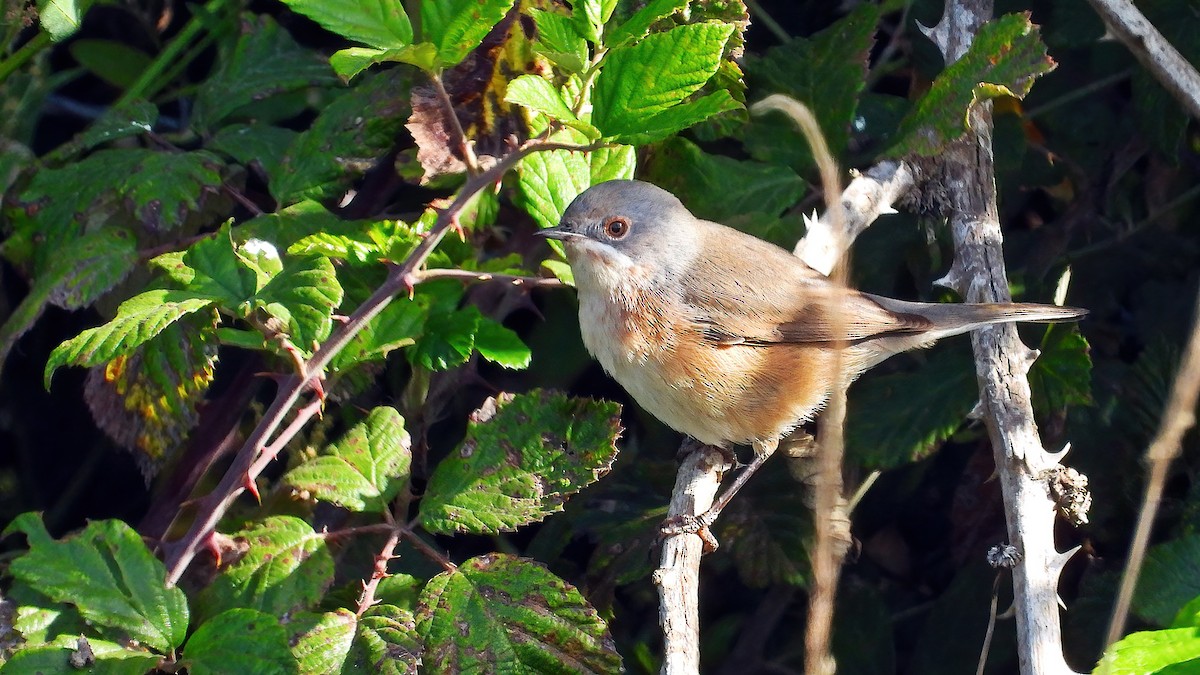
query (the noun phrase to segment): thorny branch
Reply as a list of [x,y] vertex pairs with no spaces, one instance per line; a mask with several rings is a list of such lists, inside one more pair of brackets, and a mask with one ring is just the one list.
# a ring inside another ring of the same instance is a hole
[[[181,540],[169,546],[167,558],[167,585],[176,584],[201,547],[210,537],[219,521],[239,496],[253,485],[251,470],[291,410],[304,394],[318,386],[328,364],[370,320],[376,316],[401,292],[406,293],[423,279],[417,273],[449,229],[457,222],[457,216],[475,194],[497,182],[524,157],[534,152],[560,149],[585,152],[597,149],[599,144],[582,146],[552,142],[539,138],[520,145],[486,170],[469,177],[449,206],[440,212],[429,232],[402,264],[392,266],[384,283],[340,325],[303,366],[302,372],[289,375],[281,381],[274,400],[255,429],[246,440],[214,491],[200,500],[196,517],[191,527]],[[282,447],[299,431],[299,427],[291,427],[274,439],[272,446]]]

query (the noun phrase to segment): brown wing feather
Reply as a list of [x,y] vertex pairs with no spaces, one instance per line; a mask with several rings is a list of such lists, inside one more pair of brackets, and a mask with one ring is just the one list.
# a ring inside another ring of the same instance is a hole
[[[693,313],[693,322],[706,338],[722,346],[797,343],[861,342],[880,335],[922,332],[931,328],[931,322],[920,316],[889,311],[864,294],[837,285],[786,251],[756,238],[722,236],[720,246],[704,246],[704,254],[695,260],[683,285],[686,290],[683,299]],[[833,317],[839,311],[842,331],[835,330]]]

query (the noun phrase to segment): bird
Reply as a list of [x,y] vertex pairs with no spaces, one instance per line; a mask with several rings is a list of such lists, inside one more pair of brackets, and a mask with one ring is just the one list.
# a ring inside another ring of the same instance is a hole
[[930,303],[899,300],[863,292],[835,282],[783,248],[732,228],[694,216],[675,195],[646,181],[613,179],[587,188],[565,209],[558,225],[538,231],[540,235],[562,241],[578,294],[581,335],[586,349],[640,406],[668,426],[703,443],[728,450],[735,445],[751,445],[755,456],[734,482],[691,527],[707,527],[784,438],[823,409],[838,378],[836,368],[844,368],[847,383],[894,354],[930,346],[938,339],[994,324],[1020,321],[1057,322],[1081,318],[1085,309],[1028,303]]

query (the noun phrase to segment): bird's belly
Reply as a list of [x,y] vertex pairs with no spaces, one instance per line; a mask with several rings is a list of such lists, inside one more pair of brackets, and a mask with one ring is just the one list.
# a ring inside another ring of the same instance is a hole
[[653,300],[633,304],[634,310],[612,301],[581,298],[580,321],[584,345],[603,367],[644,409],[669,426],[704,443],[723,446],[777,438],[811,416],[825,399],[824,387],[814,387],[809,379],[820,374],[797,367],[812,362],[812,357],[799,359],[800,350],[741,346],[719,346],[701,339],[692,326],[665,318],[677,315]]

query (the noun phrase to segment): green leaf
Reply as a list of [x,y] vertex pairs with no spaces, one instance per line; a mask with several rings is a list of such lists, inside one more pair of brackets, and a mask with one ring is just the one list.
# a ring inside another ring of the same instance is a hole
[[755,479],[753,491],[733,501],[716,525],[715,535],[732,556],[739,576],[743,583],[752,588],[766,588],[780,584],[804,586],[811,574],[809,545],[813,536],[812,513],[800,495],[811,487],[801,484],[788,470],[780,469]]
[[133,85],[153,60],[148,54],[130,45],[113,40],[101,39],[78,39],[71,42],[68,48],[72,56],[85,68],[102,80],[121,90],[127,89]]
[[619,404],[572,398],[557,393],[535,390],[527,394],[490,399],[471,416],[466,435],[457,452],[441,462],[433,472],[421,502],[420,517],[423,526],[435,533],[465,532],[488,533],[510,531],[560,510],[566,498],[605,475],[616,456],[615,441],[619,434]]
[[298,672],[296,660],[289,649],[287,632],[277,617],[252,609],[239,608],[229,610],[206,621],[198,627],[187,643],[182,660],[190,675],[219,675],[227,673],[252,673],[256,675],[290,675]]
[[411,112],[407,96],[397,96],[397,91],[409,91],[412,75],[404,69],[393,69],[365,77],[354,87],[324,107],[310,128],[296,137],[281,161],[278,173],[271,176],[270,190],[282,205],[308,199],[324,199],[347,187],[353,179],[371,167],[392,148]]
[[520,160],[517,167],[518,181],[517,203],[543,228],[557,225],[564,211],[574,198],[592,184],[589,158],[582,153],[559,150],[554,151],[533,153]]
[[203,83],[197,93],[192,120],[197,129],[212,130],[244,106],[277,95],[310,87],[331,86],[337,82],[329,65],[314,52],[301,46],[269,16],[259,15],[257,21],[247,20],[242,27],[243,33],[233,47],[221,54],[216,72]]
[[398,48],[385,49],[367,48],[347,48],[334,53],[330,58],[330,65],[343,80],[350,81],[373,64],[393,62],[406,63],[427,71],[434,70],[437,57],[437,48],[428,43],[423,42]]
[[531,7],[528,12],[533,19],[537,30],[537,40],[535,50],[555,63],[568,73],[576,74],[581,72],[586,68],[588,60],[587,42],[577,30],[571,17],[552,11]]
[[528,367],[532,357],[530,349],[523,343],[516,333],[493,320],[483,317],[480,321],[475,335],[474,348],[485,359],[509,369],[522,369]]
[[14,344],[37,320],[48,303],[68,309],[77,309],[89,305],[122,281],[132,270],[137,261],[136,241],[127,230],[107,228],[87,234],[62,248],[49,263],[45,272],[38,275],[28,293],[0,328],[0,365],[2,365]]
[[226,225],[212,236],[202,239],[183,252],[170,253],[154,258],[150,262],[183,287],[191,296],[206,298],[231,311],[252,298],[258,289],[258,280],[253,270],[238,256],[232,240],[230,227]]
[[208,142],[206,147],[213,151],[225,154],[244,166],[256,165],[268,179],[281,174],[281,166],[285,153],[298,135],[296,131],[268,124],[255,122],[250,124],[234,124],[222,126]]
[[37,0],[37,8],[38,18],[42,29],[46,31],[54,42],[60,42],[74,34],[79,28],[84,16],[93,3],[89,0]]
[[578,590],[533,561],[501,554],[492,554],[467,560],[454,571],[437,575],[424,589],[416,627],[427,645],[421,661],[432,672],[575,672],[612,673],[624,670],[606,625]]
[[17,605],[15,614],[12,621],[12,628],[23,637],[27,646],[33,646],[55,641],[62,636],[73,637],[92,631],[88,623],[73,605],[59,603],[36,591],[19,579],[15,579],[5,594],[5,600]]
[[533,111],[542,113],[551,119],[559,121],[582,132],[591,139],[599,139],[600,133],[592,125],[579,119],[563,99],[561,95],[550,82],[537,75],[521,75],[507,84],[506,101],[519,104]]
[[1200,596],[1197,596],[1187,603],[1177,614],[1169,627],[1172,628],[1200,628]]
[[216,313],[210,310],[187,317],[169,326],[153,339],[144,343],[128,356],[120,357],[89,371],[84,388],[85,400],[95,422],[112,440],[132,453],[146,477],[152,477],[185,446],[189,434],[199,421],[199,409],[214,379],[218,345],[215,331]]
[[598,43],[607,17],[603,15],[605,9],[601,4],[608,4],[608,15],[616,4],[612,0],[602,3],[602,0],[576,0],[572,5],[572,18],[576,31],[592,43]]
[[28,537],[29,551],[13,560],[9,569],[12,575],[53,600],[75,605],[81,615],[92,623],[129,636],[162,653],[167,653],[181,645],[187,629],[189,613],[183,590],[165,587],[166,570],[131,527],[118,520],[92,521],[81,533],[55,541],[50,536],[38,515],[27,513],[19,516],[4,530],[4,536],[21,531]]
[[636,12],[626,21],[611,32],[606,39],[607,46],[611,49],[623,46],[630,42],[638,40],[645,36],[653,24],[666,17],[684,8],[689,4],[688,0],[652,0]]
[[223,163],[216,156],[206,152],[167,153],[141,149],[104,149],[59,169],[43,169],[35,172],[28,186],[15,201],[30,215],[27,225],[20,225],[5,244],[6,253],[25,244],[33,252],[34,274],[44,271],[64,247],[87,231],[97,230],[105,223],[123,227],[134,224],[160,232],[174,230],[203,209],[211,195],[216,194],[221,184]]
[[356,632],[358,620],[354,613],[346,609],[340,608],[334,611],[322,613],[300,612],[293,615],[287,626],[291,633],[289,645],[301,673],[337,673],[342,672]]
[[[805,39],[794,39],[786,44],[770,48],[762,58],[746,57],[746,79],[752,92],[785,94],[802,102],[813,111],[833,155],[839,158],[846,149],[859,99],[866,82],[868,61],[879,16],[878,6],[863,3],[855,10],[828,28]],[[745,148],[755,159],[787,165],[805,173],[813,168],[811,148],[793,122],[781,114],[774,113],[753,118],[745,129]]]
[[474,306],[469,306],[459,310],[433,312],[425,323],[425,331],[418,337],[414,346],[408,353],[409,361],[428,370],[444,370],[462,365],[469,359],[474,348],[475,336],[482,316]]
[[610,145],[598,149],[588,154],[590,168],[591,184],[593,185],[610,180],[622,179],[626,180],[634,178],[637,156],[636,150],[633,146],[625,145]]
[[456,66],[469,53],[478,46],[495,25],[501,21],[513,6],[515,0],[433,0],[420,3],[422,38],[437,46],[437,68]]
[[416,303],[401,299],[396,299],[377,316],[372,319],[353,337],[348,345],[336,356],[331,364],[331,368],[336,371],[344,369],[358,363],[382,360],[392,351],[413,344],[422,333],[427,315],[426,311]]
[[941,152],[946,144],[962,136],[967,130],[968,109],[978,101],[1004,96],[1023,98],[1036,78],[1052,70],[1056,64],[1047,54],[1037,26],[1031,25],[1028,14],[1009,14],[984,24],[979,30],[965,55],[945,69],[935,80],[929,91],[920,99],[900,124],[896,143],[886,152],[890,157],[911,154],[931,156]]
[[271,516],[231,536],[248,546],[243,556],[223,570],[199,596],[198,614],[209,618],[234,607],[249,607],[276,616],[293,610],[311,607],[320,599],[333,579],[333,560],[323,536],[313,531],[312,526],[299,518],[291,516]]
[[777,165],[738,160],[720,155],[709,155],[687,139],[675,137],[656,147],[644,168],[644,178],[675,194],[699,217],[719,222],[756,212],[777,216],[798,203],[805,192],[805,182],[788,168]]
[[1094,671],[1095,675],[1139,675],[1147,673],[1170,673],[1178,675],[1196,671],[1200,666],[1200,628],[1190,627],[1156,631],[1139,632],[1128,635],[1110,647]]
[[394,408],[378,407],[363,421],[354,426],[336,442],[328,445],[321,455],[298,466],[284,475],[283,482],[295,490],[304,492],[313,498],[333,503],[353,511],[384,511],[397,494],[408,484],[411,459],[411,443],[402,418]]
[[55,163],[106,142],[141,135],[150,131],[158,118],[158,108],[146,100],[136,99],[123,106],[108,108],[101,117],[70,141],[57,148],[46,156],[47,163]]
[[54,370],[65,364],[88,367],[107,362],[120,355],[128,355],[139,346],[157,335],[180,318],[210,305],[213,300],[184,291],[152,290],[134,297],[121,304],[114,319],[108,323],[85,331],[55,348],[49,358],[44,371],[45,385],[48,390]]
[[341,672],[347,675],[366,672],[384,675],[416,675],[424,645],[416,630],[416,621],[410,611],[386,604],[370,608],[359,621],[358,628],[350,653]]
[[850,460],[869,468],[890,468],[924,457],[958,429],[978,398],[974,369],[964,353],[957,349],[933,351],[928,360],[917,371],[866,378],[855,384],[849,392],[846,431],[846,449]]
[[269,213],[258,216],[237,227],[236,232],[240,241],[255,238],[270,242],[276,246],[277,250],[291,252],[290,247],[305,237],[322,232],[333,232],[342,233],[359,230],[359,225],[354,221],[346,221],[329,211],[317,201],[304,200],[273,213]]
[[[592,123],[607,137],[626,142],[659,134],[663,137],[719,112],[736,106],[728,92],[719,97],[716,93],[684,105],[685,99],[698,91],[717,71],[725,43],[733,32],[733,26],[719,23],[699,23],[676,27],[668,32],[652,35],[632,46],[613,49],[606,57],[594,91]],[[679,107],[675,113],[667,112]],[[648,125],[654,132],[647,132]]]
[[1200,594],[1200,534],[1192,534],[1151,547],[1147,553],[1132,603],[1133,612],[1147,621],[1163,626],[1170,625],[1181,607]]
[[330,31],[354,41],[376,48],[397,48],[406,46],[413,41],[413,28],[400,0],[283,0],[290,9],[311,19]]
[[71,659],[82,659],[81,641],[91,657],[87,662],[86,671],[90,675],[143,675],[162,665],[163,656],[114,642],[77,634],[68,636],[61,636],[48,645],[20,648],[0,669],[3,675],[29,673],[66,673],[83,672],[82,667],[74,664]]
[[328,337],[332,329],[332,311],[341,304],[343,293],[331,261],[324,257],[306,257],[290,260],[281,272],[251,299],[253,303],[263,308],[266,312],[284,323],[293,343],[302,350],[308,351]]
[[1071,405],[1092,405],[1091,385],[1092,362],[1090,356],[1090,348],[1085,338],[1071,325],[1059,324],[1047,327],[1040,346],[1041,354],[1028,373],[1035,410],[1045,413],[1060,411]]

